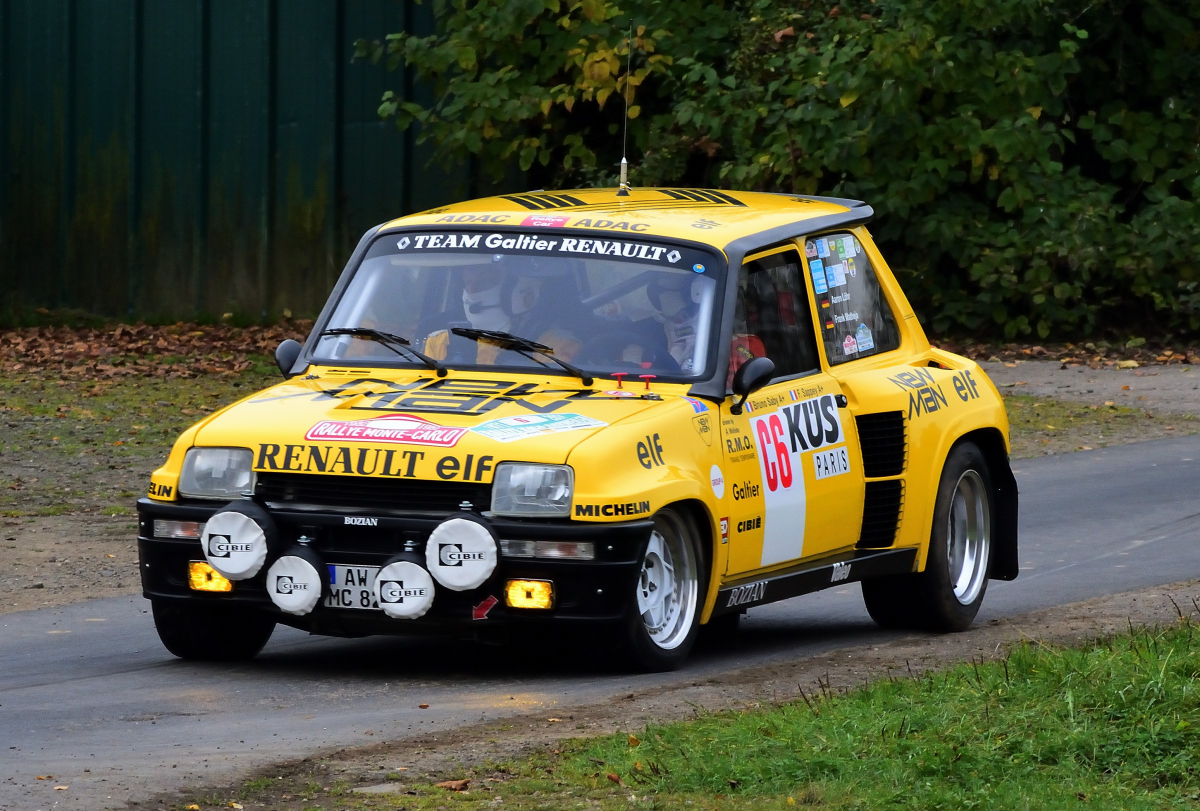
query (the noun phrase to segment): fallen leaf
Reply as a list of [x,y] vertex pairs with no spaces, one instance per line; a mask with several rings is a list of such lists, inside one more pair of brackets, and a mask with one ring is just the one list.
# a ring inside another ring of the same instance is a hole
[[556,723],[561,722],[561,719],[551,717],[546,720],[550,723]]
[[1133,369],[1138,368],[1139,365],[1137,361],[1131,360],[1123,360],[1117,362],[1116,367],[1119,369]]
[[185,807],[186,811],[200,811],[200,806],[197,804],[190,804]]
[[1128,385],[1124,385],[1120,388],[1122,388],[1122,390],[1129,390],[1130,388],[1130,386]]
[[777,43],[781,42],[784,37],[794,36],[795,32],[793,27],[789,27],[784,29],[779,30],[774,33],[774,38]]
[[57,785],[59,786],[54,786],[54,790],[66,790],[70,787],[66,785]]
[[1110,406],[1110,407],[1115,405],[1114,401],[1108,400],[1110,401],[1105,401],[1104,404],[1106,406]]
[[419,708],[422,709],[427,709],[431,706],[430,705],[426,703],[421,703],[423,704],[419,704]]
[[608,780],[617,784],[618,785],[624,785],[618,775],[614,773],[608,773],[606,776]]
[[628,737],[628,745],[631,747],[637,747],[641,742],[638,738],[631,734]]
[[1057,430],[1056,426],[1049,424],[1045,424],[1045,428],[1048,430]]
[[54,776],[50,775],[45,775],[47,776],[37,776],[36,779],[39,780],[52,780]]
[[449,780],[436,783],[435,787],[443,788],[449,790],[457,792],[465,791],[469,788],[470,779],[463,779],[461,780]]
[[228,807],[235,809],[242,809],[243,807],[241,804],[231,801],[228,803]]

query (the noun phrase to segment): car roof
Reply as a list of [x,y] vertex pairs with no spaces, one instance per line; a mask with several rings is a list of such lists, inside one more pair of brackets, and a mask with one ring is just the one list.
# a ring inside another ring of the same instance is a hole
[[752,192],[657,187],[630,189],[627,195],[619,196],[617,189],[605,188],[515,193],[477,199],[431,209],[385,223],[381,229],[419,225],[486,227],[545,226],[589,230],[610,234],[636,234],[690,239],[723,248],[733,242],[758,242],[755,235],[801,233],[869,219],[872,210],[861,201],[838,198]]

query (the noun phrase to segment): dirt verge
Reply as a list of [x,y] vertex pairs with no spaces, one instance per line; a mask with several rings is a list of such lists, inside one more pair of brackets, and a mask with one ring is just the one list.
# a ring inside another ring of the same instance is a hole
[[715,711],[752,709],[766,705],[802,699],[802,695],[845,691],[880,678],[907,678],[964,661],[998,659],[1014,644],[1026,640],[1049,645],[1075,645],[1135,627],[1167,625],[1185,616],[1200,617],[1200,581],[1191,581],[1119,594],[989,622],[961,634],[909,636],[879,645],[856,647],[773,665],[747,668],[693,682],[632,692],[612,702],[555,709],[553,719],[544,711],[438,733],[328,752],[262,769],[241,783],[159,795],[133,807],[162,808],[204,799],[222,806],[238,797],[244,806],[296,810],[313,807],[311,802],[355,789],[383,793],[402,793],[414,784],[491,774],[490,764],[511,760],[534,751],[554,750],[563,739],[641,730],[646,724],[685,719]]

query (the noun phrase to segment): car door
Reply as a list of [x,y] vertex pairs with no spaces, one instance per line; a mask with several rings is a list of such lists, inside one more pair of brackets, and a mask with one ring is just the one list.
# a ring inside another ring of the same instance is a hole
[[722,405],[721,422],[728,485],[731,491],[727,575],[735,576],[781,567],[853,547],[861,530],[864,483],[856,430],[837,381],[821,368],[811,302],[804,280],[804,266],[797,245],[791,244],[747,257],[739,272],[738,296],[733,333],[730,372],[752,357],[767,356],[776,364],[776,376],[737,409],[731,397]]

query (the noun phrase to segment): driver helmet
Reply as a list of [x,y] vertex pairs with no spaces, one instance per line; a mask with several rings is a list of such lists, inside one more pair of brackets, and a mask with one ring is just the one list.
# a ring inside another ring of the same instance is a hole
[[699,307],[703,294],[705,279],[683,274],[660,274],[646,286],[646,294],[651,304],[658,313],[658,319],[663,325],[669,352],[684,372],[690,372],[694,357]]
[[507,332],[511,327],[513,317],[526,313],[536,305],[539,296],[541,281],[534,268],[517,269],[509,257],[497,254],[488,263],[468,266],[463,269],[463,290],[462,297],[464,314],[474,328]]

